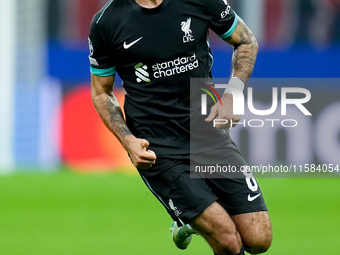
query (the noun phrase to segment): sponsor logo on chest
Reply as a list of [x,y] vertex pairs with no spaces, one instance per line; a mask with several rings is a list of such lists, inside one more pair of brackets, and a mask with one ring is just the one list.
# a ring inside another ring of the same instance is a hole
[[158,79],[166,77],[170,77],[176,75],[185,73],[193,70],[199,68],[199,62],[197,58],[195,52],[192,56],[186,57],[179,57],[175,59],[169,61],[161,62],[155,64],[151,66],[151,71],[148,66],[147,66],[142,63],[138,63],[138,64],[134,66],[135,70],[136,80],[138,83],[147,82],[151,82],[152,79]]

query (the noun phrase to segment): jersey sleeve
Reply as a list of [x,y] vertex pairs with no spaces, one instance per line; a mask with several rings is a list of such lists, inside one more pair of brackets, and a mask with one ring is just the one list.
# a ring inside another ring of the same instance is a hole
[[90,70],[92,74],[99,76],[110,76],[116,74],[116,69],[115,65],[113,61],[113,55],[111,51],[112,48],[109,43],[109,38],[106,38],[99,24],[97,24],[96,19],[93,19],[92,24],[91,22],[90,32],[88,40],[90,53],[89,57],[90,63]]
[[223,39],[225,39],[231,36],[235,29],[237,24],[238,18],[237,14],[235,12],[231,7],[227,1],[228,0],[209,0],[207,5],[207,9],[209,17],[208,22],[209,28],[213,30],[217,35]]

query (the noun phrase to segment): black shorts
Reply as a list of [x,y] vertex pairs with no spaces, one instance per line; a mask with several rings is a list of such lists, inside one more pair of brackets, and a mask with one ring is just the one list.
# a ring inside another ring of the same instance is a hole
[[158,158],[156,164],[148,170],[139,170],[140,175],[149,189],[163,205],[173,219],[185,223],[189,223],[209,206],[215,202],[219,202],[231,216],[239,214],[261,211],[267,211],[262,193],[255,179],[237,178],[202,178],[193,175],[190,171],[190,160],[186,158],[181,159],[165,158]]

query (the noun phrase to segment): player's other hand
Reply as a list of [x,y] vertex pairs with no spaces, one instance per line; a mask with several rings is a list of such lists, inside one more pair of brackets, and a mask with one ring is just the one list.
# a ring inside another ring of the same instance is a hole
[[149,145],[148,141],[144,139],[140,139],[135,137],[131,135],[126,137],[127,143],[125,147],[128,153],[133,164],[136,168],[145,170],[151,168],[156,162],[156,154],[152,151],[147,149]]
[[[207,122],[211,122],[215,120],[226,120],[224,121],[216,121],[215,123],[215,127],[218,128],[228,128],[231,126],[231,122],[233,127],[237,125],[237,124],[240,120],[240,116],[238,115],[234,115],[233,112],[233,98],[232,94],[225,93],[221,99],[222,103],[218,102],[212,107],[209,116],[204,120]],[[223,123],[224,124],[219,124],[219,123]]]

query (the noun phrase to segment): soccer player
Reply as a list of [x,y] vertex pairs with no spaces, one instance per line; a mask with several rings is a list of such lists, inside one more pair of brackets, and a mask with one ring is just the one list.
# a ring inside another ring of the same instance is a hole
[[[215,254],[244,254],[244,250],[255,254],[264,252],[271,246],[272,234],[271,225],[266,206],[260,189],[255,179],[246,172],[244,178],[190,178],[190,160],[199,163],[215,163],[231,165],[240,168],[247,164],[230,138],[228,126],[213,128],[211,122],[215,118],[239,121],[239,116],[233,116],[233,101],[232,88],[242,90],[251,75],[256,58],[258,45],[252,33],[232,9],[226,0],[112,0],[95,15],[91,24],[89,39],[91,70],[91,88],[93,104],[108,129],[115,135],[127,152],[133,164],[138,170],[144,182],[163,205],[175,222],[171,227],[173,240],[178,248],[185,249],[190,242],[193,233],[198,233],[207,241]],[[209,116],[200,123],[201,130],[210,132],[208,137],[209,143],[198,150],[190,150],[190,138],[192,134],[190,130],[190,78],[211,78],[212,57],[209,46],[208,28],[212,30],[225,41],[234,47],[231,78],[220,104],[213,106]],[[121,109],[113,93],[114,80],[116,72],[121,76],[126,93],[124,106],[126,119],[124,119]]]

